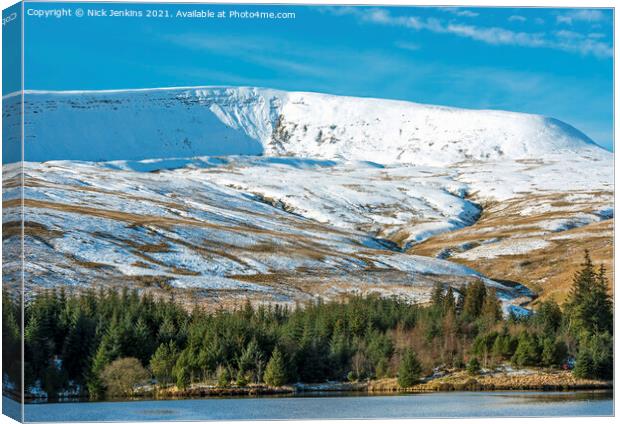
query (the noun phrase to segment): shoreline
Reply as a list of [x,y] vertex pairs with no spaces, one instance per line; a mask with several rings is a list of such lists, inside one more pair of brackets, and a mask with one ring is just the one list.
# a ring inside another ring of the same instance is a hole
[[[533,391],[542,392],[597,391],[613,391],[613,381],[577,379],[568,371],[542,371],[520,370],[516,372],[488,372],[477,375],[470,375],[463,371],[454,372],[439,376],[433,376],[411,387],[405,388],[398,387],[397,378],[388,378],[359,382],[330,382],[314,384],[299,383],[277,387],[271,387],[264,385],[254,385],[242,387],[221,387],[205,384],[195,384],[188,388],[181,390],[174,386],[164,388],[154,385],[144,386],[137,390],[133,396],[125,397],[106,398],[101,401],[156,400],[172,400],[239,397],[241,398],[302,396],[306,394],[344,394],[376,396],[383,394],[393,395],[415,393],[454,392]],[[26,404],[91,401],[87,396],[61,396],[50,398],[27,395],[24,400]],[[20,396],[9,392],[3,392],[4,396],[19,401]]]
[[369,382],[369,391],[378,391],[393,390],[405,392],[487,391],[568,391],[591,390],[613,390],[613,381],[577,378],[573,376],[572,372],[563,370],[535,369],[519,369],[505,368],[500,370],[484,371],[476,375],[471,375],[464,371],[451,372],[431,377],[425,381],[408,388],[399,388],[395,378],[389,379],[376,380]]

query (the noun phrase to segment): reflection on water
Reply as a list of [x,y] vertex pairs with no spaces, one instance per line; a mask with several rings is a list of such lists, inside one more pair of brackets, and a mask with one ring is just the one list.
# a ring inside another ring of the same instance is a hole
[[[26,420],[35,422],[54,421],[85,421],[228,420],[305,419],[382,418],[480,417],[587,416],[613,416],[613,392],[440,392],[438,393],[369,396],[356,394],[309,394],[291,397],[235,398],[220,398],[173,400],[159,400],[30,404],[25,407]],[[5,397],[3,402],[13,402]]]
[[602,391],[582,392],[546,392],[538,393],[540,392],[517,394],[512,393],[503,395],[507,397],[512,401],[515,401],[519,399],[525,402],[546,403],[551,403],[571,401],[584,401],[607,400],[613,400],[613,391]]
[[163,416],[166,415],[170,415],[175,413],[175,411],[171,409],[154,409],[150,410],[144,410],[143,413],[147,414]]

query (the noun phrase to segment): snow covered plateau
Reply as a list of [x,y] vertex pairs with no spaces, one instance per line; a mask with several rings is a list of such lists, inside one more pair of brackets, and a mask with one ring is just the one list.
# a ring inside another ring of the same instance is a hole
[[[537,295],[563,298],[570,272],[588,247],[596,260],[611,268],[613,221],[613,156],[572,126],[552,118],[510,112],[467,110],[397,101],[239,87],[198,87],[166,89],[78,92],[25,92],[25,163],[5,165],[3,175],[4,277],[19,285],[20,217],[24,219],[25,284],[34,289],[45,287],[131,286],[156,293],[174,292],[189,302],[226,306],[244,301],[289,303],[361,293],[397,295],[424,303],[434,282],[450,283],[457,289],[477,279],[497,288],[508,310],[526,305]],[[20,111],[21,96],[3,97],[3,114],[7,121]],[[24,181],[22,208],[20,180]]]

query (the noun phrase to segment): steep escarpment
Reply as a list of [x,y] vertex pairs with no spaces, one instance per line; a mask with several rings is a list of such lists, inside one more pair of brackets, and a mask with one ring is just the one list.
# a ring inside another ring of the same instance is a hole
[[534,115],[497,111],[468,110],[381,99],[359,98],[245,87],[195,87],[185,88],[114,91],[49,92],[30,91],[25,94],[26,126],[25,124],[26,161],[69,160],[101,161],[224,155],[240,155],[293,156],[332,159],[370,161],[386,164],[401,163],[423,165],[442,165],[473,161],[529,159],[560,151],[569,154],[603,157],[610,154],[595,145],[587,136],[569,125],[555,119]]

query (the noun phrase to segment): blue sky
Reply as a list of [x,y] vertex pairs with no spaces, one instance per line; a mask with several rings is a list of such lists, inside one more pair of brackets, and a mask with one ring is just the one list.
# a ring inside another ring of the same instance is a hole
[[[563,120],[579,128],[600,144],[611,149],[613,140],[613,12],[608,9],[478,8],[420,8],[243,6],[158,4],[157,8],[166,9],[173,15],[179,10],[263,10],[295,12],[295,20],[169,18],[165,19],[72,17],[58,19],[26,16],[25,85],[27,89],[107,89],[203,85],[245,85],[398,99],[470,108],[489,108],[544,114]],[[62,4],[27,3],[26,8],[46,9],[59,8]],[[116,9],[147,10],[149,6],[117,4]],[[71,3],[65,7],[91,9],[98,5]]]

